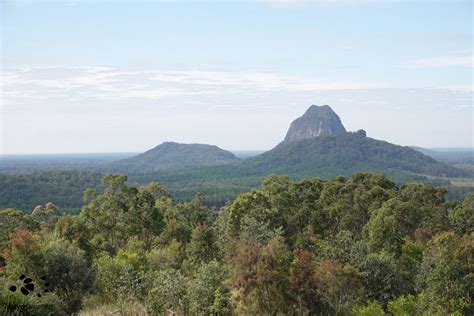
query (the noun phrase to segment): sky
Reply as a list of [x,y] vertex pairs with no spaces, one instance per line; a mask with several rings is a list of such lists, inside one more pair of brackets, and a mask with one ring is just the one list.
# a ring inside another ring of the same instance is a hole
[[123,152],[142,152],[165,141],[213,144],[229,150],[271,149],[283,139],[290,123],[312,105],[330,105],[340,117],[347,130],[366,129],[368,136],[401,145],[429,147],[473,147],[473,6],[471,1],[375,0],[338,0],[196,1],[52,1],[2,0],[0,4],[0,154]]

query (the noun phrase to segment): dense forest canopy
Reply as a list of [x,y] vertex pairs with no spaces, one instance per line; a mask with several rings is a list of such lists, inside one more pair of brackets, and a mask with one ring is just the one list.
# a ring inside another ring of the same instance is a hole
[[[29,212],[37,205],[53,201],[64,211],[78,212],[82,204],[82,192],[88,187],[100,187],[100,176],[110,171],[127,174],[132,185],[139,185],[155,181],[163,185],[177,200],[184,201],[191,200],[196,193],[201,192],[205,197],[208,205],[221,206],[233,199],[240,193],[258,186],[269,173],[287,175],[294,180],[312,178],[329,178],[339,176],[350,176],[357,172],[379,172],[383,173],[399,184],[414,181],[427,183],[448,188],[448,199],[463,199],[468,192],[474,191],[472,165],[468,168],[461,169],[433,159],[411,148],[399,146],[367,137],[360,133],[340,133],[313,138],[281,143],[271,150],[256,156],[239,160],[231,153],[214,146],[194,144],[165,143],[143,154],[115,162],[97,161],[93,163],[88,160],[70,165],[75,166],[77,170],[39,170],[29,173],[0,173],[0,207],[11,207]],[[12,161],[0,163],[0,170],[15,170]],[[18,171],[26,167],[19,161]],[[33,165],[28,164],[30,170],[35,170]],[[55,166],[50,162],[45,166]]]
[[179,202],[158,183],[135,187],[127,184],[127,176],[109,174],[102,179],[102,189],[92,188],[85,191],[86,204],[79,215],[58,215],[62,212],[52,203],[39,206],[29,215],[11,208],[0,211],[1,282],[0,313],[19,312],[34,315],[59,315],[73,313],[107,313],[118,311],[128,314],[135,313],[193,315],[377,315],[466,315],[473,314],[474,195],[469,193],[463,201],[446,201],[446,190],[422,183],[410,183],[399,186],[382,174],[358,173],[349,178],[339,177],[326,180],[312,179],[293,181],[284,176],[268,176],[260,187],[242,193],[222,209],[209,208],[201,194],[188,202]]
[[[82,192],[88,188],[101,188],[100,180],[103,175],[96,172],[69,170],[48,170],[29,173],[5,174],[0,173],[0,208],[14,208],[29,213],[38,205],[53,202],[61,208],[61,212],[78,214],[83,204]],[[242,169],[231,172],[223,166],[211,167],[213,168],[188,169],[136,175],[130,174],[128,182],[135,186],[154,181],[160,182],[178,201],[189,201],[199,192],[203,194],[206,200],[206,204],[210,206],[222,206],[235,198],[238,194],[255,187],[259,186],[264,176],[249,174],[248,170]],[[431,184],[438,187],[443,187],[448,190],[447,199],[452,200],[461,200],[470,192],[474,192],[474,187],[467,182],[457,186],[451,185],[449,180],[442,178],[428,178],[422,175],[398,173],[394,172],[387,175],[398,184],[402,184],[413,181]],[[302,175],[294,174],[289,177],[294,180],[303,179]],[[349,176],[345,172],[339,175]]]
[[0,174],[0,208],[13,208],[30,213],[35,206],[49,202],[53,202],[66,212],[72,211],[77,213],[80,209],[83,203],[82,194],[85,189],[90,188],[99,188],[102,175],[98,173],[84,171],[68,170],[51,170],[47,171],[37,171],[30,173],[4,174]]

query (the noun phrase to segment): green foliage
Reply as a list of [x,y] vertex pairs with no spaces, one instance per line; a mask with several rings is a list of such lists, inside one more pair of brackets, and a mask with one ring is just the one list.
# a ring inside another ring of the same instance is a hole
[[64,303],[52,294],[45,295],[44,297],[40,298],[32,296],[26,296],[18,292],[10,293],[7,289],[3,289],[5,294],[0,295],[0,315],[18,315],[41,316],[46,316],[67,315],[64,309],[65,308]]
[[185,257],[185,252],[181,243],[174,239],[167,245],[154,249],[152,249],[147,255],[149,263],[149,268],[154,271],[169,269],[179,269]]
[[189,307],[188,296],[188,288],[189,280],[179,270],[169,269],[168,270],[158,271],[153,277],[153,283],[148,295],[147,300],[148,304],[153,311],[164,314],[164,313],[173,312],[180,314],[186,313]]
[[150,247],[154,237],[158,235],[162,228],[162,214],[155,205],[155,199],[153,193],[147,190],[140,190],[126,185],[127,177],[123,175],[113,175],[109,174],[103,178],[103,184],[106,188],[103,194],[99,194],[97,190],[87,190],[84,195],[85,200],[89,200],[89,204],[82,209],[81,213],[81,217],[84,221],[92,236],[91,243],[94,249],[98,251],[106,251],[111,254],[115,254],[119,248],[125,245],[129,236],[136,236],[145,242],[148,248]]
[[174,170],[187,167],[210,166],[214,166],[226,164],[239,160],[230,152],[222,149],[216,146],[201,144],[181,144],[170,142],[165,142],[146,152],[130,158],[108,163],[101,168],[120,172],[137,173],[151,172],[161,170]]
[[54,292],[62,301],[67,306],[66,311],[71,312],[78,311],[82,305],[82,298],[91,291],[94,279],[94,271],[87,260],[85,259],[84,252],[77,247],[67,242],[60,240],[53,240],[44,247],[43,252],[44,261],[43,264],[45,272],[46,280],[50,280],[50,290]]
[[[435,305],[437,310],[448,312],[454,312],[457,305],[462,307],[467,310],[473,310],[472,302],[470,300],[470,295],[474,290],[474,272],[472,262],[472,258],[474,251],[474,240],[473,235],[465,235],[461,236],[451,231],[443,232],[433,237],[426,248],[417,281],[417,285]],[[463,301],[467,299],[467,303]]]
[[88,188],[99,188],[100,184],[101,174],[87,171],[78,171],[70,170],[66,171],[56,170],[51,170],[47,171],[37,171],[26,174],[4,174],[0,173],[0,208],[7,208],[12,207],[25,212],[29,213],[37,206],[52,202],[60,207],[63,211],[78,212],[82,204],[82,192]]
[[13,233],[19,230],[29,230],[31,231],[39,229],[40,226],[31,216],[27,215],[20,211],[14,209],[9,208],[0,211],[0,249],[3,250],[7,248]]
[[31,275],[35,276],[39,278],[44,274],[45,270],[43,265],[44,259],[44,253],[42,249],[41,241],[38,236],[27,230],[17,230],[12,235],[10,242],[9,251],[6,252],[7,263],[6,270],[8,276],[17,277],[22,274]]
[[344,315],[350,313],[351,307],[361,302],[365,298],[364,289],[362,282],[362,275],[357,269],[349,265],[343,265],[336,261],[327,260],[320,263],[320,265],[316,268],[314,279],[317,285],[317,292],[320,297],[324,309],[329,313],[337,315]]
[[137,269],[137,267],[124,256],[118,257],[111,257],[106,254],[102,254],[96,261],[96,267],[97,273],[95,281],[95,286],[100,297],[104,302],[115,302],[121,304],[127,304],[136,300],[143,300],[146,295],[147,287],[147,282],[145,273]]
[[[384,310],[379,302],[375,301],[369,301],[366,306],[356,307],[352,310],[356,316],[384,316],[385,314]],[[412,314],[406,314],[409,315],[414,315]]]
[[391,255],[385,254],[371,254],[363,260],[359,267],[363,271],[363,282],[366,292],[368,298],[385,304],[392,299],[411,290],[410,286],[409,278],[404,278],[405,276],[400,271],[396,261]]
[[215,233],[211,227],[209,227],[205,224],[198,224],[192,232],[191,239],[187,247],[188,258],[191,262],[199,264],[201,262],[206,263],[218,257],[218,249],[216,243],[216,238]]
[[157,202],[157,206],[161,209],[164,215],[164,228],[159,238],[159,243],[166,244],[172,240],[176,240],[182,243],[188,243],[191,238],[192,232],[196,225],[203,224],[209,224],[215,219],[215,212],[206,206],[202,195],[198,194],[193,200],[187,203],[179,203],[169,198],[165,198]]
[[[84,252],[76,246],[66,241],[59,239],[45,240],[41,241],[37,236],[28,231],[19,230],[13,234],[11,242],[11,251],[7,259],[7,276],[12,280],[17,280],[19,275],[23,274],[33,279],[36,283],[36,289],[41,294],[41,288],[45,283],[49,283],[48,290],[53,292],[56,297],[64,304],[64,311],[70,313],[78,311],[81,308],[83,296],[89,293],[92,289],[94,277],[94,271],[89,263],[85,258]],[[46,281],[40,279],[46,277]],[[44,301],[46,297],[38,302]]]
[[412,295],[408,294],[409,295],[400,296],[395,300],[388,303],[388,310],[392,315],[397,316],[414,315],[412,316],[423,315],[424,307],[422,303],[420,298],[417,298]]
[[[273,149],[258,156],[241,160],[237,160],[233,154],[213,146],[196,144],[188,145],[165,143],[145,153],[128,159],[102,164],[77,164],[75,168],[88,171],[71,170],[71,165],[59,165],[65,171],[32,171],[36,168],[22,168],[19,161],[20,168],[3,167],[0,163],[0,171],[7,172],[32,172],[27,174],[12,174],[0,173],[0,207],[10,207],[29,212],[37,205],[53,202],[66,212],[78,212],[82,206],[81,193],[86,187],[100,188],[101,173],[116,172],[128,174],[131,181],[137,184],[142,184],[157,181],[167,188],[176,200],[189,201],[200,191],[210,205],[221,206],[232,200],[239,194],[259,185],[268,174],[288,175],[292,179],[306,179],[316,177],[325,179],[338,176],[349,176],[358,172],[376,172],[383,173],[398,183],[403,183],[415,181],[449,188],[449,199],[463,199],[466,194],[474,191],[473,185],[463,187],[451,186],[449,177],[473,178],[473,171],[463,170],[433,159],[411,148],[396,145],[351,133],[342,133],[298,141],[281,143]],[[358,217],[365,215],[358,212],[354,216]]]
[[454,209],[451,213],[449,217],[452,226],[458,233],[463,234],[468,233],[474,231],[474,193],[469,193],[465,198],[463,202],[456,207]]
[[232,259],[234,268],[233,283],[233,287],[237,294],[236,298],[238,305],[236,308],[239,313],[250,314],[266,314],[287,313],[289,306],[288,295],[286,290],[288,286],[289,269],[291,262],[291,255],[287,247],[284,243],[281,237],[275,237],[263,248],[253,245],[249,245],[241,244],[238,248],[238,252]]
[[224,315],[229,313],[231,308],[230,303],[230,290],[227,284],[230,277],[230,272],[229,267],[216,261],[211,261],[211,262],[203,264],[196,273],[194,278],[189,282],[189,313],[195,315]]
[[[349,178],[338,177],[326,180],[314,179],[294,181],[282,176],[270,176],[257,188],[244,192],[221,209],[210,208],[202,195],[198,194],[190,202],[178,202],[157,182],[138,188],[128,183],[125,175],[107,175],[103,180],[103,190],[91,189],[85,192],[87,204],[79,215],[60,215],[52,204],[39,206],[32,216],[9,208],[0,212],[1,262],[0,279],[5,289],[0,296],[0,313],[21,308],[33,314],[50,304],[44,314],[76,313],[81,307],[91,314],[121,312],[125,314],[139,313],[193,315],[381,315],[385,312],[392,315],[473,315],[472,295],[474,288],[472,217],[473,199],[470,194],[463,202],[446,201],[446,191],[427,184],[411,183],[400,186],[381,174],[358,173]],[[23,297],[8,291],[9,282],[18,283],[19,274],[27,274],[40,284],[39,277],[46,275],[52,292],[42,297]]]

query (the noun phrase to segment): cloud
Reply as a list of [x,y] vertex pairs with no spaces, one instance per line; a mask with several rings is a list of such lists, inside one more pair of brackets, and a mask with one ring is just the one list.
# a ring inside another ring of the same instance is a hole
[[463,67],[468,67],[472,68],[474,63],[474,56],[472,55],[457,56],[453,55],[437,57],[430,58],[414,59],[416,60],[407,61],[401,64],[401,67],[410,69],[429,68],[448,67],[452,66]]
[[[263,0],[267,3],[272,7],[281,8],[295,7],[311,5],[351,5],[374,4],[397,3],[397,2],[406,3],[410,2],[427,3],[434,1],[432,0]],[[453,0],[439,0],[437,1],[443,3],[443,1],[448,3]]]
[[169,97],[201,95],[223,95],[239,93],[254,94],[279,91],[298,92],[350,89],[362,89],[384,87],[382,83],[334,81],[318,78],[301,78],[265,72],[226,72],[194,70],[182,71],[158,70],[127,70],[109,67],[82,66],[78,67],[40,67],[11,69],[2,73],[0,85],[3,100],[8,100],[8,105],[22,99],[40,99],[63,98],[78,100],[85,98],[108,99],[136,98],[150,100],[158,100]]
[[[435,0],[265,0],[265,2],[269,4],[273,7],[279,8],[298,7],[310,5],[352,5],[373,4],[377,5],[391,3],[414,3],[412,2],[421,3],[426,3],[435,2]],[[454,0],[438,0],[437,3],[452,3]],[[457,1],[460,2],[461,0]]]
[[[472,93],[474,92],[474,88],[473,84],[469,85],[450,85],[438,87],[435,89],[440,89],[445,90],[463,92],[468,92]],[[471,103],[472,101],[472,96],[470,99]]]
[[39,67],[10,69],[1,73],[0,88],[0,106],[4,114],[17,112],[19,116],[80,116],[90,112],[99,117],[103,114],[107,116],[114,115],[138,116],[142,113],[169,113],[173,112],[200,113],[207,111],[236,111],[250,107],[253,111],[281,107],[288,109],[307,106],[309,104],[342,104],[358,108],[366,106],[381,108],[392,108],[397,106],[435,110],[472,108],[472,86],[462,85],[407,89],[395,87],[382,82],[373,82],[330,80],[317,77],[297,77],[267,72],[139,69],[129,69],[110,67],[80,66],[82,67]]

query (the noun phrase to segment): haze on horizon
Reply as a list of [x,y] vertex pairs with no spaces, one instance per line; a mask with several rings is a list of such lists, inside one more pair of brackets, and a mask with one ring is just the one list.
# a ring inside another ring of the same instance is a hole
[[312,104],[329,104],[339,116],[348,131],[365,129],[368,136],[397,144],[427,147],[473,147],[473,98],[472,1],[396,1],[332,0],[306,1],[276,0],[254,2],[199,2],[183,1],[176,3],[153,1],[18,1],[0,2],[0,68],[0,154],[107,152],[142,152],[165,141],[213,144],[228,150],[272,148],[282,140],[291,122],[302,114]]

